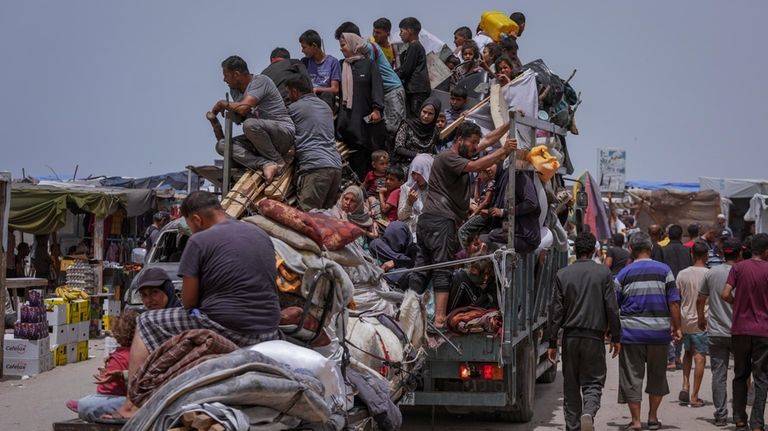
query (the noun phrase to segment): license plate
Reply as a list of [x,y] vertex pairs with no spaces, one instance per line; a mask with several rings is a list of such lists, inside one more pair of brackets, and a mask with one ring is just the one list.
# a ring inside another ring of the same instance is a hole
[[410,406],[414,406],[415,404],[415,394],[412,392],[408,392],[403,395],[399,402],[399,405]]

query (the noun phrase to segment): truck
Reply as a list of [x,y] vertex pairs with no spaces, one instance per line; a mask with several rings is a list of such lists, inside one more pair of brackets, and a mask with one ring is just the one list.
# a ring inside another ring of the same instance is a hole
[[[533,253],[522,255],[514,252],[514,211],[507,211],[510,236],[506,249],[500,251],[502,276],[499,287],[502,300],[499,305],[503,320],[503,326],[500,336],[492,334],[471,334],[451,338],[429,353],[427,361],[421,371],[417,389],[404,396],[399,405],[442,407],[453,413],[494,412],[505,422],[527,422],[532,420],[536,383],[552,383],[558,368],[545,357],[548,344],[544,337],[556,271],[568,264],[567,252],[547,251],[543,260]],[[510,111],[510,130],[516,130],[516,123],[531,127],[532,142],[535,142],[535,130],[544,130],[557,135],[565,135],[566,130],[550,122],[523,116],[518,112]],[[507,187],[507,201],[510,208],[514,203],[514,174],[510,172],[510,183]],[[565,179],[559,174],[552,179],[562,185]],[[510,163],[510,170],[514,170],[514,163]]]

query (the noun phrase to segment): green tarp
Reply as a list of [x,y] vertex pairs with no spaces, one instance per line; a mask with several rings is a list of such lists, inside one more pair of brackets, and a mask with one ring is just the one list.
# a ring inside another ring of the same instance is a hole
[[45,186],[17,183],[12,186],[9,225],[11,229],[33,234],[48,234],[56,231],[65,225],[68,211],[83,213],[91,213],[100,218],[106,217],[121,208],[126,208],[128,204],[127,194],[109,189],[105,190],[80,188],[71,189],[52,186]]

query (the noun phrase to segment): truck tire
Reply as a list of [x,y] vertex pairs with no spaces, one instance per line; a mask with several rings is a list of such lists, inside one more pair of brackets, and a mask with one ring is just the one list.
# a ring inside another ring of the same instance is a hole
[[[533,410],[535,394],[536,370],[538,359],[536,353],[536,349],[529,342],[525,341],[518,346],[516,355],[517,363],[517,370],[515,374],[511,373],[506,374],[514,378],[514,381],[510,380],[509,384],[516,384],[516,396],[513,405],[507,407],[498,413],[501,420],[507,422],[525,423],[530,421],[533,417]],[[510,365],[507,369],[511,369]]]
[[[556,380],[557,372],[557,365],[553,364],[535,381],[538,383],[547,384],[552,383]],[[547,361],[549,360],[543,357],[542,361]]]

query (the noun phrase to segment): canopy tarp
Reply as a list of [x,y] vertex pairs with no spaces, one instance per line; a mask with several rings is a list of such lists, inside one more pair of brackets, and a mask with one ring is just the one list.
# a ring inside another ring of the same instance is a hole
[[666,189],[652,190],[633,189],[627,191],[624,196],[623,203],[618,205],[614,204],[614,207],[629,209],[636,218],[637,226],[644,230],[652,224],[658,224],[664,226],[675,224],[685,227],[690,224],[697,223],[707,226],[713,222],[720,211],[720,196],[717,192],[710,190],[705,190],[697,192],[687,192]]
[[46,234],[54,232],[65,225],[67,212],[84,213],[91,213],[100,218],[106,217],[120,209],[124,209],[129,217],[140,215],[152,209],[153,197],[151,190],[136,190],[101,188],[71,183],[54,183],[39,185],[16,183],[12,185],[9,225],[11,229],[33,234]]
[[699,183],[679,182],[664,182],[654,181],[636,180],[626,181],[626,188],[632,189],[634,188],[638,189],[653,190],[666,189],[683,191],[688,192],[698,192],[700,188]]
[[738,198],[743,198],[750,199],[756,194],[768,194],[768,180],[742,179],[712,178],[714,177],[699,177],[701,190],[713,190],[717,192],[723,197],[731,199]]

